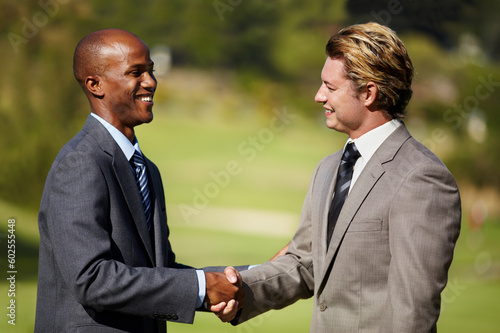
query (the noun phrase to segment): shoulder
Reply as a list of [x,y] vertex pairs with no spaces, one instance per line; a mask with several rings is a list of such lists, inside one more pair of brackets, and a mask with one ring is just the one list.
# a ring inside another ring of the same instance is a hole
[[[57,178],[62,181],[65,179],[83,179],[88,177],[93,174],[101,174],[103,170],[111,168],[113,156],[107,152],[102,148],[103,142],[99,142],[97,137],[92,132],[87,130],[87,123],[86,126],[64,145],[56,157],[52,165],[48,175],[47,181],[57,181]],[[108,138],[99,138],[105,140]]]
[[97,143],[93,137],[88,133],[83,130],[76,134],[73,138],[64,145],[56,157],[53,166],[60,164],[60,163],[69,159],[82,158],[83,161],[88,161],[93,159],[92,156],[96,154],[99,150]]
[[418,169],[424,167],[428,167],[445,170],[449,172],[447,168],[438,156],[425,146],[414,138],[410,137],[407,141],[404,142],[395,159],[399,160],[400,163],[407,166],[407,168],[414,169]]
[[434,153],[421,143],[412,137],[408,138],[401,147],[395,157],[393,162],[386,165],[386,169],[394,180],[399,178],[403,183],[445,185],[450,186],[456,189],[458,188],[455,180],[451,172],[441,160]]
[[399,173],[406,172],[420,168],[424,166],[433,166],[438,168],[447,169],[443,162],[430,150],[424,145],[415,139],[409,132],[404,124],[403,124],[385,140],[375,153],[373,157],[382,164],[385,170],[398,169]]

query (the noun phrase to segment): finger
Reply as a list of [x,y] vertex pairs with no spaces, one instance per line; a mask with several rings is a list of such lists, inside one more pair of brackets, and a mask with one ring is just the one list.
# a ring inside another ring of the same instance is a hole
[[229,282],[233,284],[237,282],[240,276],[236,269],[233,267],[230,266],[225,268],[224,272]]
[[232,312],[234,309],[236,305],[236,307],[238,306],[234,303],[238,303],[233,299],[228,302],[226,307],[223,309],[222,314],[225,316]]
[[238,309],[238,302],[236,301],[235,300],[233,304],[231,304],[231,308],[226,307],[222,313],[217,314],[217,317],[223,322],[228,322],[234,319],[236,316]]
[[220,303],[213,305],[210,306],[210,311],[216,313],[221,313],[219,312],[223,311],[226,306],[226,302],[220,302]]

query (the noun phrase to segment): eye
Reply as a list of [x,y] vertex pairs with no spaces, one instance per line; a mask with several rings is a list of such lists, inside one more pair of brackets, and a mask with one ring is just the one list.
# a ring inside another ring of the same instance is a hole
[[329,84],[326,84],[326,86],[330,93],[331,92],[336,92],[339,88],[340,87],[331,83],[327,83]]
[[138,77],[142,75],[142,72],[138,70],[134,70],[129,73],[135,77]]

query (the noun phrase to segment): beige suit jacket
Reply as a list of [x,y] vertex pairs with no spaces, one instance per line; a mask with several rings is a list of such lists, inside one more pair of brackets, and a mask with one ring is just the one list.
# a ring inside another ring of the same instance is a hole
[[405,126],[400,126],[380,147],[369,161],[353,186],[340,215],[328,250],[326,246],[327,217],[342,152],[338,152],[323,159],[316,168],[304,204],[299,226],[292,240],[288,253],[277,259],[242,273],[246,295],[245,305],[236,323],[240,323],[271,309],[279,309],[303,298],[315,297],[311,328],[311,332],[379,332],[383,333],[424,332],[435,332],[440,310],[440,295],[447,282],[447,276],[461,224],[461,209],[459,192],[453,176],[435,155],[411,136]]

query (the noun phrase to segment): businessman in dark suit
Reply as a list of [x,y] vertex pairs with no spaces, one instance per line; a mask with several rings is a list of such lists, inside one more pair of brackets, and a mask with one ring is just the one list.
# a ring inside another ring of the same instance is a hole
[[460,228],[461,212],[459,191],[452,175],[435,155],[412,137],[400,120],[405,114],[405,107],[410,99],[413,67],[405,47],[393,31],[376,23],[349,26],[331,37],[326,47],[327,57],[321,76],[322,83],[314,100],[324,106],[327,126],[349,136],[344,149],[323,159],[314,172],[304,204],[299,225],[286,254],[273,261],[242,272],[245,301],[242,311],[233,323],[240,323],[271,309],[279,309],[300,299],[315,296],[311,332],[377,332],[382,333],[435,332],[440,310],[440,295],[447,282],[447,276]]
[[35,328],[35,332],[166,332],[165,320],[192,324],[196,309],[206,308],[215,312],[222,320],[236,310],[243,297],[237,275],[232,275],[230,284],[222,272],[205,272],[177,263],[169,242],[164,193],[159,170],[142,154],[133,127],[153,120],[153,98],[157,84],[148,48],[138,37],[127,31],[116,29],[106,29],[89,34],[80,41],[74,54],[74,74],[90,102],[91,112],[83,128],[59,153],[48,175],[41,203],[39,218],[40,243],[38,289]]

